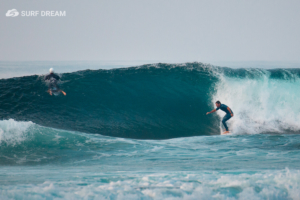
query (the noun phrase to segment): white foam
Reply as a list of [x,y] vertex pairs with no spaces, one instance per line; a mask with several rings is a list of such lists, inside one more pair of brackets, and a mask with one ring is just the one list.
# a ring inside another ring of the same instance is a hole
[[[282,132],[286,130],[296,131],[300,131],[300,92],[300,80],[294,75],[293,80],[287,79],[271,79],[269,71],[257,70],[259,69],[250,71],[256,78],[237,78],[220,75],[220,80],[216,87],[216,92],[213,97],[213,103],[218,100],[230,107],[234,113],[234,117],[228,121],[229,127],[234,134],[255,134],[265,132]],[[218,115],[222,118],[224,116],[224,112],[218,111]],[[291,77],[290,72],[287,72],[287,76]]]
[[5,143],[8,145],[13,145],[13,146],[20,143],[28,138],[29,133],[28,130],[34,123],[30,122],[19,122],[12,119],[8,119],[10,120],[6,120],[0,121],[0,145],[4,143]]
[[85,172],[83,176],[77,177],[72,180],[65,181],[64,178],[56,182],[52,177],[50,181],[38,184],[32,184],[4,185],[0,186],[0,199],[18,199],[50,199],[59,197],[62,199],[86,199],[90,198],[99,199],[109,199],[113,197],[115,199],[201,199],[295,199],[300,199],[300,186],[299,182],[300,172],[297,170],[290,170],[287,168],[284,170],[265,171],[253,173],[244,173],[238,174],[234,173],[204,172],[198,172],[191,174],[188,172],[172,172],[165,174],[148,174],[134,175],[127,172],[124,174],[114,174],[109,182],[102,182],[97,179],[98,175],[94,176],[90,173],[88,177]]

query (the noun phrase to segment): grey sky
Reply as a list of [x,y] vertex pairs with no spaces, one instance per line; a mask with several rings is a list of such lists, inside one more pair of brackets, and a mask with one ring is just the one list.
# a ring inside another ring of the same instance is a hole
[[[116,0],[110,1],[90,0],[86,1],[78,0],[1,0],[0,13],[0,60],[130,60],[161,61],[197,61],[201,62],[218,61],[289,61],[300,62],[300,1],[270,0],[260,1],[191,0],[148,0]],[[14,8],[19,11],[44,10],[64,10],[68,13],[66,17],[5,17],[7,10]]]

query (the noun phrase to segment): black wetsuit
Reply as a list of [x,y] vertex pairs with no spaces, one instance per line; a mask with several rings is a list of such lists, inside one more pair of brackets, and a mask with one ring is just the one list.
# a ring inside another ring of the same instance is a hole
[[221,109],[223,111],[227,114],[223,117],[222,122],[227,132],[228,131],[229,131],[227,126],[226,121],[230,119],[233,115],[233,113],[231,109],[227,106],[225,104],[221,104],[221,106],[215,109],[217,110]]
[[60,77],[57,75],[53,73],[49,73],[51,74],[46,75],[44,79],[45,81],[49,81],[49,89],[54,89],[59,90],[59,85],[58,87],[57,81],[60,80]]

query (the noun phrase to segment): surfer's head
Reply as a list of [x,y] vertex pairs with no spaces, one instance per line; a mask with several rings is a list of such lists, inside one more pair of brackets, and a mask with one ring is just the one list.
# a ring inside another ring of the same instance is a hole
[[53,67],[52,69],[51,67],[49,70],[50,73],[53,73],[54,71]]
[[217,107],[220,107],[221,106],[221,102],[220,101],[216,101],[216,103],[215,103]]

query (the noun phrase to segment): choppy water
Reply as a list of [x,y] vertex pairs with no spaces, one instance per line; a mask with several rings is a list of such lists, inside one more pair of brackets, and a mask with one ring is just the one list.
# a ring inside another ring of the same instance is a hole
[[[181,65],[161,64],[122,69],[87,71],[63,74],[61,88],[67,92],[67,96],[49,96],[46,92],[47,88],[42,76],[30,76],[0,80],[0,115],[3,119],[0,123],[0,199],[300,199],[300,147],[299,102],[300,96],[298,92],[300,88],[299,80],[300,70],[296,69],[290,70],[235,69],[215,67],[198,63],[188,63]],[[219,111],[216,115],[205,116],[206,112],[211,110],[215,100],[220,100],[231,107],[236,116],[228,121],[233,135],[225,136],[220,135],[220,119],[224,114]]]

